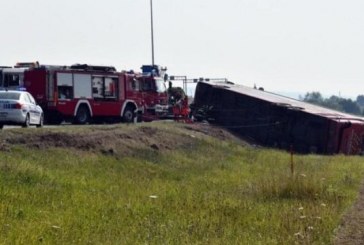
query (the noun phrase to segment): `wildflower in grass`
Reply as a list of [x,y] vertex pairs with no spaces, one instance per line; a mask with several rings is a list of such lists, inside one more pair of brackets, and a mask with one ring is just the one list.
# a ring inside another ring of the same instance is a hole
[[304,235],[303,235],[299,232],[295,233],[294,236],[296,236],[298,238],[304,238]]
[[159,197],[156,195],[150,195],[149,198],[153,199],[157,199]]
[[61,229],[61,227],[54,225],[50,227],[54,228],[52,229]]
[[321,203],[322,208],[323,207],[326,207],[326,204],[325,203]]
[[308,226],[308,230],[313,230],[314,229],[313,226]]
[[299,210],[303,210],[304,208],[302,206],[297,209]]

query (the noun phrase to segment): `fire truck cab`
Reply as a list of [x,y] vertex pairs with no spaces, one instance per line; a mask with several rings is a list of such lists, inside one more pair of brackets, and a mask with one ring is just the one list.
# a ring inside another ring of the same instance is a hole
[[157,65],[144,65],[140,68],[142,69],[142,73],[136,74],[135,81],[136,82],[142,98],[144,107],[143,112],[141,119],[144,121],[151,121],[163,118],[168,114],[168,107],[169,109],[168,101],[168,97],[167,88],[165,84],[166,78],[167,77],[166,72],[167,69]]

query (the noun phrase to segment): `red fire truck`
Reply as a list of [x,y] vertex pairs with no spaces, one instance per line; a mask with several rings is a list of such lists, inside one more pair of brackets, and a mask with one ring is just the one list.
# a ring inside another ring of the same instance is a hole
[[44,110],[46,122],[56,124],[67,121],[79,124],[84,124],[94,121],[118,121],[131,122],[138,117],[147,117],[152,118],[156,115],[166,112],[168,108],[168,98],[163,79],[159,78],[158,74],[149,74],[129,72],[124,71],[118,72],[114,67],[108,66],[75,65],[71,66],[54,66],[40,65],[37,63],[19,63],[13,68],[9,68],[3,69],[3,78],[8,74],[4,72],[18,71],[17,78],[13,76],[12,83],[5,84],[4,81],[0,86],[12,89],[22,89],[31,93]]

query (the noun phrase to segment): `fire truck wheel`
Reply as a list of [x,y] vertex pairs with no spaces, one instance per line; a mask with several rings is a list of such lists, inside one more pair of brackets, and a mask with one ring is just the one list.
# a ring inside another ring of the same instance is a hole
[[30,117],[28,113],[26,116],[26,117],[25,121],[22,126],[22,127],[27,128],[30,126]]
[[78,124],[84,124],[88,123],[90,119],[90,115],[89,111],[87,107],[83,105],[82,107],[81,105],[77,111],[75,119],[75,122]]
[[132,107],[131,106],[127,106],[124,111],[123,116],[123,121],[127,123],[132,123],[134,119],[134,111]]
[[39,128],[43,127],[44,122],[44,118],[43,113],[40,118],[39,124],[36,125],[37,128]]

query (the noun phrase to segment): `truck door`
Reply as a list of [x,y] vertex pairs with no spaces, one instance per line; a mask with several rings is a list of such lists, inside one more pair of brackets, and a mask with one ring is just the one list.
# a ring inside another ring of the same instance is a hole
[[153,80],[148,78],[142,78],[140,81],[140,86],[141,92],[140,92],[142,99],[145,111],[149,114],[155,115],[155,107],[154,98],[155,96],[153,95],[155,90],[153,84]]
[[118,101],[118,95],[119,97],[118,90],[119,92],[118,83],[118,77],[104,75],[104,76],[100,75],[96,75],[92,77],[92,91],[93,101],[92,105],[94,116],[120,116],[120,104]]

